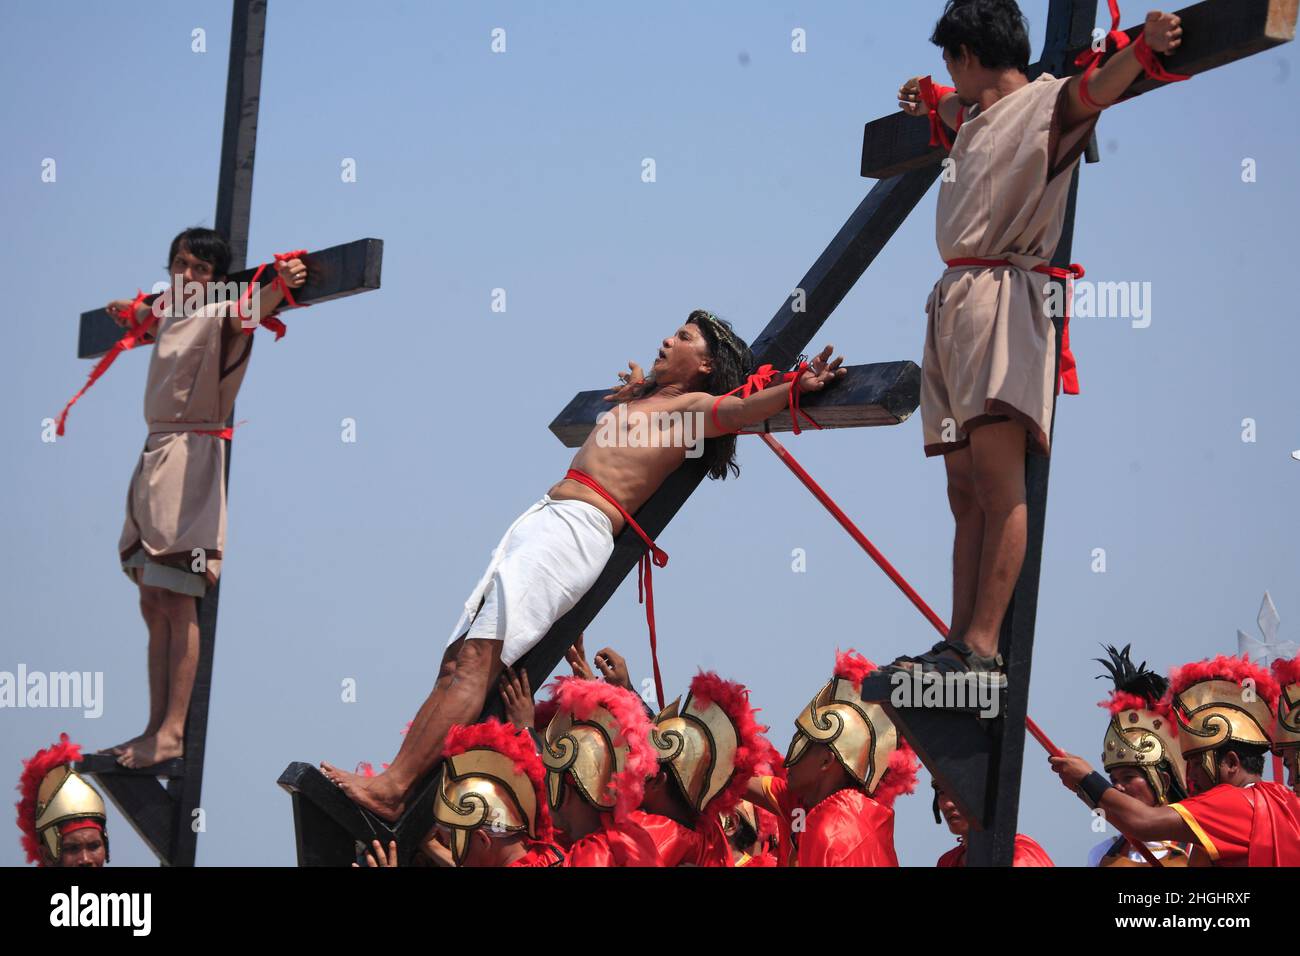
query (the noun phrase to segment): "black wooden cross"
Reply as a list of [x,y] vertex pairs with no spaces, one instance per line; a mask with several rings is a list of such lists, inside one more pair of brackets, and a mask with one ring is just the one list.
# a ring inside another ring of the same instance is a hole
[[[1025,465],[1029,511],[1028,546],[1021,576],[1002,628],[1001,650],[1007,661],[1009,692],[1001,719],[980,721],[972,713],[891,709],[894,718],[929,768],[974,824],[967,860],[972,865],[1010,865],[1013,855],[1049,463],[1032,456]],[[787,369],[805,348],[936,179],[944,152],[930,147],[928,121],[895,113],[866,125],[861,175],[879,180],[798,285],[806,294],[806,312],[795,312],[789,298],[752,345],[755,361]],[[418,786],[410,811],[395,825],[386,824],[352,804],[309,763],[293,763],[278,781],[292,796],[300,865],[350,863],[356,841],[397,839],[400,853],[407,854],[432,825],[432,780]],[[1171,71],[1195,75],[1293,39],[1297,0],[1208,0],[1180,12],[1187,30],[1182,47],[1166,64]],[[918,384],[912,362],[854,367],[839,386],[804,402],[822,424],[829,413],[848,426],[902,421],[917,406]],[[645,547],[630,529],[622,533],[602,574],[581,601],[521,660],[534,687],[539,687],[637,563]],[[1048,71],[1060,77],[1074,71],[1073,56],[1090,44],[1098,0],[1051,0],[1043,58],[1030,75]],[[705,476],[703,461],[695,458],[679,468],[634,516],[652,538],[656,539]],[[579,393],[550,425],[566,446],[579,445],[605,407],[604,389]],[[1076,170],[1064,230],[1053,265],[1070,262],[1078,175]],[[887,702],[891,688],[886,677],[877,676],[864,683],[863,694]],[[1139,95],[1162,84],[1140,78],[1127,95]],[[500,699],[491,695],[483,716],[502,716]],[[768,424],[774,431],[789,427],[787,413]]]
[[[121,767],[112,754],[89,754],[79,763],[80,771],[94,775],[117,808],[164,865],[193,866],[199,837],[193,825],[194,812],[200,804],[220,581],[198,600],[199,658],[184,734],[184,757],[134,771]],[[230,51],[215,229],[228,238],[232,252],[230,281],[250,281],[254,270],[242,270],[246,260],[267,0],[234,0]],[[365,239],[311,253],[304,257],[309,279],[293,296],[299,304],[307,305],[379,288],[382,257],[382,240]],[[81,314],[78,357],[94,359],[109,349],[123,332],[103,308]],[[224,480],[228,486],[231,448],[227,446]],[[275,273],[268,271],[263,277],[268,283]]]

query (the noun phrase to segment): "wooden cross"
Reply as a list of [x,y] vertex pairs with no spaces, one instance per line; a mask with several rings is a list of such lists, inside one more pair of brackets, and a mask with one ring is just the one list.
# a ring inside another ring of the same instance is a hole
[[[1027,458],[1028,542],[1022,572],[1004,621],[999,647],[1007,663],[1009,691],[999,719],[981,721],[968,712],[889,708],[896,722],[931,771],[973,824],[967,857],[968,865],[1012,865],[1048,476],[1048,459]],[[928,120],[895,113],[865,125],[861,175],[879,180],[798,285],[806,295],[806,311],[794,312],[794,295],[785,302],[751,347],[757,364],[790,367],[940,174],[941,150],[930,147]],[[353,857],[355,841],[396,839],[404,862],[432,825],[433,782],[427,779],[415,789],[410,811],[392,826],[358,809],[311,764],[296,762],[288,766],[278,781],[293,797],[299,863],[303,865],[347,865]],[[1298,0],[1208,0],[1180,11],[1185,30],[1183,45],[1167,62],[1169,70],[1194,76],[1293,39]],[[842,384],[802,403],[820,423],[836,418],[846,427],[903,421],[916,406],[920,391],[912,362],[852,367]],[[638,562],[645,545],[626,528],[600,577],[581,600],[520,661],[535,688],[540,686]],[[1090,44],[1098,0],[1051,0],[1043,58],[1029,70],[1031,78],[1046,70],[1059,77],[1077,71],[1073,57]],[[656,539],[706,475],[702,459],[687,460],[634,515],[650,537]],[[579,445],[605,408],[602,389],[579,393],[554,420],[550,428],[567,446]],[[1070,263],[1078,177],[1075,170],[1064,229],[1053,265]],[[879,674],[864,681],[863,696],[889,703],[889,679]],[[1126,94],[1134,97],[1164,84],[1141,77]],[[482,716],[502,716],[504,710],[494,691]],[[774,432],[790,427],[786,412],[768,424]],[[1096,162],[1095,142],[1087,158]]]
[[[87,754],[77,768],[95,776],[114,804],[164,866],[194,866],[198,835],[192,823],[200,803],[220,581],[198,599],[199,659],[185,727],[183,757],[138,770],[123,769],[110,754]],[[215,228],[229,240],[232,253],[230,281],[248,282],[254,270],[242,270],[246,260],[267,0],[234,0],[230,52]],[[382,259],[382,240],[365,239],[307,254],[308,281],[293,294],[298,304],[307,305],[379,288]],[[95,358],[107,351],[123,332],[103,308],[81,314],[78,357]],[[228,445],[223,480],[229,486],[230,449]],[[275,274],[269,270],[264,275],[267,283]]]

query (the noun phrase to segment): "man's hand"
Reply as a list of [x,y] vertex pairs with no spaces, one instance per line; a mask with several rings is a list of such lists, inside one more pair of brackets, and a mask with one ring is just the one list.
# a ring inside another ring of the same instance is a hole
[[1169,54],[1176,50],[1181,45],[1182,35],[1181,18],[1176,14],[1153,11],[1147,14],[1144,30],[1144,35],[1147,45],[1156,53]]
[[1093,771],[1091,765],[1081,757],[1069,754],[1065,754],[1059,757],[1050,756],[1049,760],[1052,770],[1058,774],[1063,784],[1072,791],[1077,793],[1080,782]]
[[636,362],[629,362],[629,372],[619,372],[618,377],[622,384],[604,397],[605,401],[620,403],[632,400],[638,397],[653,383],[653,379],[647,379],[641,367]]
[[[130,318],[134,301],[130,299],[118,299],[110,302],[104,307],[115,323],[124,328],[130,324]],[[140,319],[140,315],[135,315],[136,321]],[[147,309],[147,306],[142,306],[142,309]]]
[[583,640],[584,635],[580,634],[574,644],[566,651],[565,660],[569,663],[574,676],[583,679],[594,680],[595,676],[590,666],[586,661]]
[[530,729],[534,727],[535,719],[535,706],[526,669],[518,671],[508,667],[503,669],[499,687],[504,706],[507,722],[521,729]]
[[833,345],[827,345],[812,361],[809,367],[800,377],[798,381],[799,390],[803,393],[820,391],[828,384],[845,375],[847,370],[841,368],[843,360],[842,356],[837,356],[833,362],[829,360],[833,352]]
[[[372,848],[366,851],[367,868],[397,867],[397,845],[395,841],[390,841],[386,855],[380,842],[376,839],[372,841]],[[360,868],[359,863],[353,862],[351,867]]]
[[595,665],[600,671],[606,682],[630,690],[634,690],[625,659],[611,648],[607,647],[598,652],[594,658]]
[[275,267],[279,275],[290,289],[300,288],[307,280],[307,268],[300,258],[294,258],[275,262]]
[[913,77],[905,82],[899,89],[898,94],[899,107],[907,114],[913,116],[928,116],[929,108],[921,99],[919,82],[923,77]]
[[421,847],[422,851],[433,866],[450,868],[455,867],[455,862],[450,848],[444,841],[441,831],[435,827],[432,833],[424,842]]

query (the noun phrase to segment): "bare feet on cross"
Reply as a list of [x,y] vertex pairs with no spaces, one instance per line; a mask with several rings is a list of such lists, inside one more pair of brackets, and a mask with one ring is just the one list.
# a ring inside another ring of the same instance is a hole
[[183,734],[161,728],[156,734],[140,737],[126,743],[118,753],[118,762],[121,766],[131,769],[143,769],[182,756],[184,752]]
[[406,809],[406,791],[392,782],[386,772],[372,777],[366,777],[337,768],[327,762],[322,761],[320,767],[324,775],[339,787],[350,800],[386,822],[394,823]]

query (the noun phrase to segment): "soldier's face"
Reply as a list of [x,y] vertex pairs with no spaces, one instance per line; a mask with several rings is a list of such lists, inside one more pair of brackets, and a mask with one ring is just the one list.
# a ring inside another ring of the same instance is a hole
[[951,832],[956,835],[965,835],[969,830],[969,823],[946,792],[939,790],[937,794],[938,804],[941,813]]
[[1121,767],[1111,772],[1110,777],[1112,784],[1122,792],[1148,806],[1153,807],[1157,805],[1156,797],[1150,786],[1145,774],[1135,768]]
[[62,850],[59,862],[59,867],[101,867],[105,864],[106,848],[102,834],[98,829],[88,827],[74,831],[62,837]]

